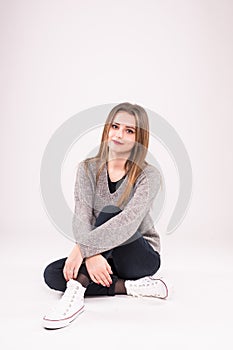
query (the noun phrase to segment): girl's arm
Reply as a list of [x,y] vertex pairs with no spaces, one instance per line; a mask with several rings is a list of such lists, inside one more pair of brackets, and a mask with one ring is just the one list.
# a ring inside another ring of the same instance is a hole
[[93,230],[95,226],[93,222],[94,218],[93,213],[93,201],[95,189],[95,179],[91,177],[91,172],[90,174],[89,170],[87,175],[84,165],[83,160],[78,166],[76,177],[74,192],[75,204],[74,214],[72,223],[73,227],[73,232],[76,238],[77,232],[84,234],[83,235]]
[[78,278],[77,277],[78,272],[83,260],[79,245],[76,244],[72,250],[68,258],[66,259],[65,264],[63,270],[63,274],[66,280],[67,281],[73,278],[74,279]]
[[[126,241],[134,234],[149,211],[154,199],[159,191],[161,180],[160,172],[150,164],[142,172],[137,180],[134,188],[134,192],[132,197],[121,213],[115,216],[100,226],[94,229],[89,226],[90,222],[82,223],[79,215],[74,215],[73,225],[73,229],[76,239],[79,244],[83,257],[88,257],[100,253],[118,246]],[[83,210],[82,214],[89,220],[93,204],[89,189],[88,197],[82,198],[76,192],[76,197],[78,201],[78,206]],[[88,183],[86,183],[84,188],[88,188]],[[85,229],[80,230],[80,226]],[[83,178],[84,174],[80,174]],[[89,181],[87,177],[85,181]]]
[[[79,222],[79,230],[82,232],[87,232],[92,231],[93,227],[91,223],[93,218],[92,213],[92,200],[93,196],[92,185],[90,179],[86,175],[83,167],[83,163],[80,163],[77,170],[74,194],[75,196],[75,212],[74,217],[78,217],[82,219]],[[84,257],[80,249],[80,245],[76,243],[71,252],[66,260],[65,265],[63,270],[63,274],[66,280],[67,281],[73,278],[76,279],[80,267],[82,263]],[[85,194],[83,189],[85,188]]]

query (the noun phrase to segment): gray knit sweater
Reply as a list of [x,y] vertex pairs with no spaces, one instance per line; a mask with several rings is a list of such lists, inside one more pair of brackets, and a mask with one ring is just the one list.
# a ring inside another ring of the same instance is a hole
[[98,227],[94,226],[95,221],[101,210],[108,205],[116,205],[119,198],[125,190],[128,177],[127,175],[114,193],[110,193],[108,185],[107,168],[106,164],[99,177],[96,185],[97,162],[89,162],[88,167],[88,174],[83,161],[79,163],[77,170],[74,193],[75,199],[75,209],[72,224],[75,240],[79,245],[83,258],[91,256],[106,251],[122,244],[133,236],[137,230],[150,243],[154,250],[160,252],[160,238],[154,227],[152,218],[149,213],[153,202],[160,188],[161,182],[161,176],[157,168],[149,164],[144,169],[139,176],[136,181],[131,192],[129,199],[126,205],[120,207],[121,212]]

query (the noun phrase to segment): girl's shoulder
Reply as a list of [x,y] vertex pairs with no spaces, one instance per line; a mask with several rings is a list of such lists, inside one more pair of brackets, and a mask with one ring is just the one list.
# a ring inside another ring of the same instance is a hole
[[148,189],[148,185],[151,192],[152,193],[156,192],[162,185],[162,179],[161,174],[158,168],[151,164],[147,163],[141,172],[136,181],[134,185],[134,187],[135,189],[140,187],[146,190]]
[[86,175],[93,176],[95,177],[98,170],[99,164],[98,160],[94,158],[88,158],[79,162],[78,167],[82,173],[85,173]]
[[143,168],[139,176],[139,178],[143,178],[145,177],[157,179],[161,180],[161,174],[158,168],[153,165],[149,163],[146,163],[146,164]]

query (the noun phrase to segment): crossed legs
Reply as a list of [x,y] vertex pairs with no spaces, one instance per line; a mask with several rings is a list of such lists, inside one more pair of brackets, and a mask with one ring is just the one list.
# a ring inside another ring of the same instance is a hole
[[[105,287],[92,282],[86,268],[85,262],[84,261],[80,267],[77,279],[86,289],[85,296],[106,295],[125,294],[124,280],[135,280],[145,276],[152,275],[156,273],[160,266],[160,256],[140,234],[137,231],[129,241],[129,243],[121,245],[101,254],[106,258],[112,269],[114,275],[111,275],[112,281],[111,287]],[[64,292],[66,288],[66,281],[63,274],[64,265],[67,258],[63,258],[49,264],[45,269],[44,274],[44,278],[46,283],[50,288]],[[121,210],[114,206],[110,206],[103,208],[96,220],[95,226],[97,227],[119,213]]]

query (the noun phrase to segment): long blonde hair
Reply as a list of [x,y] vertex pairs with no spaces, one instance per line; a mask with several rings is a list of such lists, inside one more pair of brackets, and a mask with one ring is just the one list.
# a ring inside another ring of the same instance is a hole
[[120,206],[126,203],[129,197],[132,188],[137,179],[141,172],[147,164],[145,160],[147,153],[149,141],[149,123],[148,116],[145,110],[140,106],[136,104],[133,104],[126,102],[117,105],[111,110],[106,120],[103,131],[102,136],[100,147],[97,155],[93,157],[85,159],[86,169],[89,162],[97,161],[98,170],[96,176],[96,183],[98,182],[99,176],[108,160],[108,134],[114,119],[117,113],[121,111],[124,111],[135,117],[136,126],[135,137],[135,144],[131,152],[130,156],[127,160],[125,164],[125,171],[128,176],[128,180],[126,185],[126,189],[122,195],[119,199],[117,205]]

